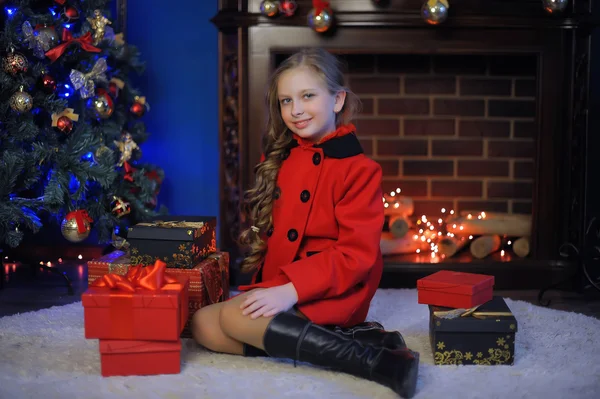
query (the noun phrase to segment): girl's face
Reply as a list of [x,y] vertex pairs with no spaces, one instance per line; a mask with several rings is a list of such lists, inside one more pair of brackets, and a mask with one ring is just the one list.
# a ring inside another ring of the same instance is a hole
[[282,118],[287,127],[294,133],[304,139],[316,142],[336,129],[335,120],[336,114],[341,111],[344,103],[346,92],[342,91],[332,95],[327,88],[322,78],[310,68],[304,66],[285,71],[280,77],[277,86],[278,97]]

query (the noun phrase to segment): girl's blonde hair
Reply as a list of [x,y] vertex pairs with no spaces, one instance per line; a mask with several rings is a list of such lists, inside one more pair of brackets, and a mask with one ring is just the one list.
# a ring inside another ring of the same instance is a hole
[[266,159],[255,167],[256,180],[254,186],[244,193],[244,207],[248,211],[247,220],[249,227],[241,232],[239,239],[239,244],[249,250],[241,265],[241,271],[246,272],[254,270],[263,262],[267,246],[261,235],[273,227],[272,216],[272,208],[278,172],[285,155],[286,149],[293,139],[292,133],[286,126],[282,118],[277,90],[279,79],[284,72],[299,67],[309,67],[322,78],[332,96],[341,91],[346,91],[345,102],[340,112],[336,114],[336,126],[350,123],[355,114],[359,112],[360,102],[357,96],[349,90],[345,82],[344,67],[340,59],[323,49],[319,48],[302,49],[288,58],[279,66],[271,76],[268,91],[266,95],[266,104],[269,109],[265,135],[263,139],[263,153]]

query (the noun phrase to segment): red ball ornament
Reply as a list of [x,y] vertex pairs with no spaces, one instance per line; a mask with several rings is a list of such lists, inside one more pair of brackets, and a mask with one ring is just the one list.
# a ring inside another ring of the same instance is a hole
[[65,6],[63,13],[65,17],[68,22],[79,19],[79,12],[75,7],[71,6],[67,6],[66,8]]
[[57,120],[56,125],[56,127],[62,132],[66,134],[68,134],[72,131],[73,127],[73,121],[69,118],[66,116],[62,116]]
[[130,112],[135,116],[139,118],[143,116],[146,110],[146,109],[145,105],[141,103],[136,101],[137,102],[134,102],[130,108]]
[[54,93],[57,87],[57,83],[55,79],[51,75],[47,74],[42,75],[42,76],[40,80],[40,86],[41,90],[45,92],[46,94],[50,94]]
[[280,10],[283,15],[287,17],[290,17],[294,15],[297,9],[297,4],[295,0],[282,0],[280,3]]

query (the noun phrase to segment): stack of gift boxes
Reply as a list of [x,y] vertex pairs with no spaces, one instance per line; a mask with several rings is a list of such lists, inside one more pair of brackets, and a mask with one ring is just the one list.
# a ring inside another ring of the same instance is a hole
[[512,365],[514,361],[515,340],[517,329],[517,320],[502,297],[494,295],[494,276],[489,275],[442,270],[417,281],[418,303],[429,305],[429,334],[435,365]]
[[171,374],[180,372],[181,338],[192,338],[191,323],[194,313],[199,309],[210,304],[224,301],[229,298],[229,253],[216,250],[216,217],[170,217],[168,221],[158,221],[137,224],[129,229],[127,240],[130,246],[128,252],[117,250],[100,258],[88,262],[88,289],[82,296],[84,315],[85,337],[89,339],[98,339],[101,358],[101,371],[103,376]]

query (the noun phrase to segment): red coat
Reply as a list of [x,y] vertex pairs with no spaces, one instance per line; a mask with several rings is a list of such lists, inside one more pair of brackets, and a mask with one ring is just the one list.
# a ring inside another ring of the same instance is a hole
[[382,277],[383,263],[380,248],[380,241],[384,218],[381,183],[382,172],[379,164],[365,156],[357,137],[341,128],[335,137],[316,145],[293,142],[286,158],[279,171],[273,211],[273,230],[266,233],[268,249],[263,265],[252,278],[252,284],[238,287],[243,291],[259,287],[267,288],[292,282],[298,294],[297,308],[312,321],[322,325],[352,326],[365,320],[372,299]]

